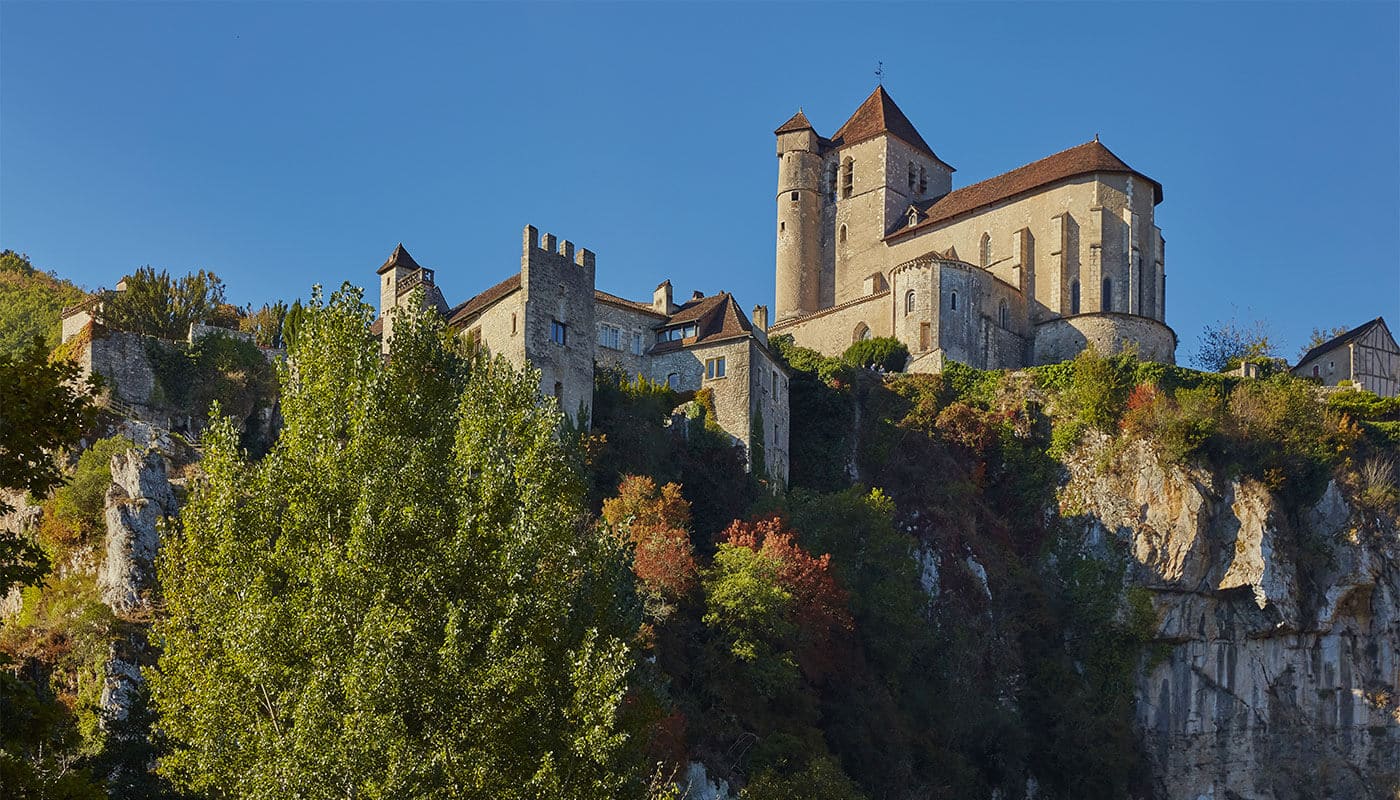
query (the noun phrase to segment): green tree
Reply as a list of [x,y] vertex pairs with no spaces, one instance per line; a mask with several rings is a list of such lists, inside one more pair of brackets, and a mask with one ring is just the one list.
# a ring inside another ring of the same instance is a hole
[[50,351],[59,344],[61,331],[60,316],[63,308],[78,303],[85,294],[71,283],[34,267],[27,256],[8,250],[0,251],[0,354],[16,355],[23,351],[36,336],[42,338]]
[[1220,372],[1231,370],[1244,361],[1256,362],[1272,366],[1279,360],[1278,349],[1262,320],[1246,324],[1231,319],[1226,321],[1218,321],[1204,328],[1200,337],[1198,351],[1193,357],[1193,363],[1202,370]]
[[97,800],[108,796],[78,762],[79,735],[65,706],[37,693],[33,685],[11,674],[12,665],[0,655],[0,785],[5,797],[15,800]]
[[224,301],[225,291],[223,283],[214,273],[203,270],[174,279],[166,270],[157,271],[146,265],[127,278],[125,291],[110,293],[105,302],[103,314],[105,323],[114,328],[174,340],[185,339],[192,323],[218,319],[224,323],[230,322]]
[[163,655],[150,676],[153,701],[174,751],[161,770],[187,788],[231,798],[447,797],[478,798],[629,797],[644,792],[637,721],[623,705],[635,664],[627,644],[642,622],[624,545],[586,522],[580,460],[560,436],[561,411],[538,395],[538,375],[462,354],[450,346],[436,313],[406,314],[399,320],[387,362],[366,332],[372,311],[349,286],[326,301],[313,297],[280,377],[284,427],[275,449],[255,464],[239,453],[232,423],[220,418],[206,433],[205,479],[194,489],[183,516],[183,531],[168,541],[158,567],[169,615],[154,627]]
[[898,372],[904,369],[909,357],[908,348],[900,341],[892,337],[878,337],[856,341],[849,346],[842,356],[842,361],[850,365],[860,367],[876,367],[888,372]]
[[[91,396],[96,386],[89,380],[80,379],[78,365],[70,361],[49,362],[43,342],[36,337],[28,349],[16,355],[0,353],[0,487],[25,491],[41,498],[66,480],[55,457],[56,451],[74,445],[96,418]],[[36,583],[48,571],[47,559],[34,541],[16,535],[0,534],[0,596],[13,586]],[[0,514],[11,507],[0,498]]]

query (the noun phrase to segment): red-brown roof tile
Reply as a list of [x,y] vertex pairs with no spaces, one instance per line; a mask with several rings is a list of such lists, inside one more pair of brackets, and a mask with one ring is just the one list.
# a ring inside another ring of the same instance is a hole
[[595,300],[620,306],[624,308],[653,315],[664,320],[666,315],[655,310],[650,304],[630,300],[595,289]]
[[449,325],[455,325],[507,296],[520,288],[521,280],[521,274],[517,273],[489,288],[451,309],[447,315]]
[[652,348],[652,352],[665,352],[695,345],[712,343],[736,337],[752,335],[752,325],[732,296],[725,291],[715,295],[695,299],[686,303],[660,327],[667,328],[682,324],[696,323],[697,327],[697,336],[677,341],[660,342]]
[[912,123],[893,101],[880,85],[858,108],[831,139],[836,146],[849,146],[885,133],[891,134],[920,150],[952,169],[938,157],[917,131]]
[[903,227],[889,234],[895,237],[1019,195],[1067,178],[1099,172],[1128,173],[1146,179],[1153,188],[1155,204],[1162,201],[1162,190],[1160,184],[1132,169],[1096,139],[991,178],[953,191],[937,199],[918,204],[922,219],[916,225]]
[[790,132],[794,132],[804,130],[815,130],[800,108],[795,115],[774,131],[775,135]]

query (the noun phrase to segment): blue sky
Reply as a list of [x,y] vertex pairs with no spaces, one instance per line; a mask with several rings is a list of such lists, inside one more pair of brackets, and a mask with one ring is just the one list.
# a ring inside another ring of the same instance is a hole
[[955,186],[967,185],[1094,137],[1166,188],[1157,219],[1168,240],[1168,321],[1180,335],[1179,361],[1188,361],[1204,324],[1221,318],[1264,319],[1291,359],[1314,326],[1354,325],[1381,314],[1400,326],[1400,4],[611,4],[39,4],[0,2],[0,243],[90,288],[108,284],[139,265],[217,271],[239,304],[306,295],[311,284],[373,283],[373,272],[400,240],[436,276],[453,303],[517,270],[521,227],[528,222],[597,251],[599,288],[642,299],[665,276],[682,292],[732,290],[746,307],[772,301],[776,166],[772,131],[801,105],[821,133],[832,133],[873,88],[876,61],[884,61],[887,88],[938,154],[956,167]]

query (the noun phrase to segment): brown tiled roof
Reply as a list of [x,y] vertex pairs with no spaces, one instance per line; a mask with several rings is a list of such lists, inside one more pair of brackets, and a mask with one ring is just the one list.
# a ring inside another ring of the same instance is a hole
[[369,328],[370,334],[375,337],[379,337],[382,336],[383,326],[384,320],[382,316],[375,319],[371,324]]
[[451,309],[447,315],[449,325],[455,325],[520,288],[521,278],[520,273],[516,273],[501,282],[485,290]]
[[917,131],[909,120],[880,85],[860,106],[831,139],[836,146],[847,146],[873,138],[884,133],[892,134],[947,166],[934,152]]
[[774,131],[775,135],[789,132],[793,132],[803,130],[813,130],[813,127],[800,108],[795,115]]
[[668,328],[680,324],[695,323],[698,329],[695,337],[676,341],[658,342],[650,352],[665,352],[701,344],[706,344],[752,334],[752,325],[735,300],[727,291],[715,295],[694,299],[684,304],[659,327]]
[[919,204],[920,213],[927,216],[917,224],[896,230],[890,236],[898,236],[960,215],[1070,177],[1098,172],[1129,173],[1146,179],[1153,188],[1155,204],[1162,201],[1161,185],[1134,170],[1095,139],[995,177],[953,191],[937,199]]
[[1389,332],[1382,316],[1367,322],[1355,328],[1345,332],[1325,342],[1310,349],[1299,361],[1299,365],[1330,350],[1363,337],[1375,326],[1379,324]]
[[421,269],[420,265],[415,261],[404,247],[402,243],[399,243],[384,264],[377,270],[377,274],[382,274],[393,267],[398,266],[410,269]]
[[595,300],[620,306],[629,310],[640,311],[664,319],[666,315],[657,311],[649,304],[630,300],[595,289]]

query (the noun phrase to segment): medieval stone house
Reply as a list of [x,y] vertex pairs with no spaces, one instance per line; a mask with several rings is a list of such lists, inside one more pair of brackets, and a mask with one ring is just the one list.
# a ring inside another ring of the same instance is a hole
[[1330,387],[1346,382],[1384,397],[1400,396],[1400,349],[1383,318],[1379,317],[1310,349],[1292,370],[1295,375],[1314,378]]
[[834,356],[862,337],[893,336],[911,349],[911,371],[938,371],[946,358],[981,368],[1014,368],[1069,359],[1092,343],[1105,353],[1134,347],[1142,358],[1172,362],[1177,338],[1165,322],[1165,243],[1152,215],[1163,194],[1160,184],[1132,169],[1096,139],[971,186],[953,189],[952,168],[936,154],[881,86],[829,139],[818,134],[801,110],[776,130],[779,163],[775,319],[769,334],[791,334],[798,343]]
[[[419,265],[400,244],[379,269],[380,315],[373,328],[387,348],[392,333],[393,309],[407,301],[414,289],[422,288],[424,302],[438,309],[460,335],[517,364],[528,363],[541,372],[541,393],[556,398],[562,410],[576,417],[587,414],[592,407],[595,363],[687,391],[712,390],[718,425],[749,453],[750,465],[785,483],[788,473],[788,374],[767,346],[766,308],[757,308],[758,325],[752,323],[730,294],[696,295],[677,304],[669,280],[656,287],[650,303],[629,300],[595,289],[596,258],[593,252],[528,226],[524,229],[520,271],[458,305],[449,307],[435,283],[434,272]],[[755,453],[762,451],[763,464],[751,463]]]

